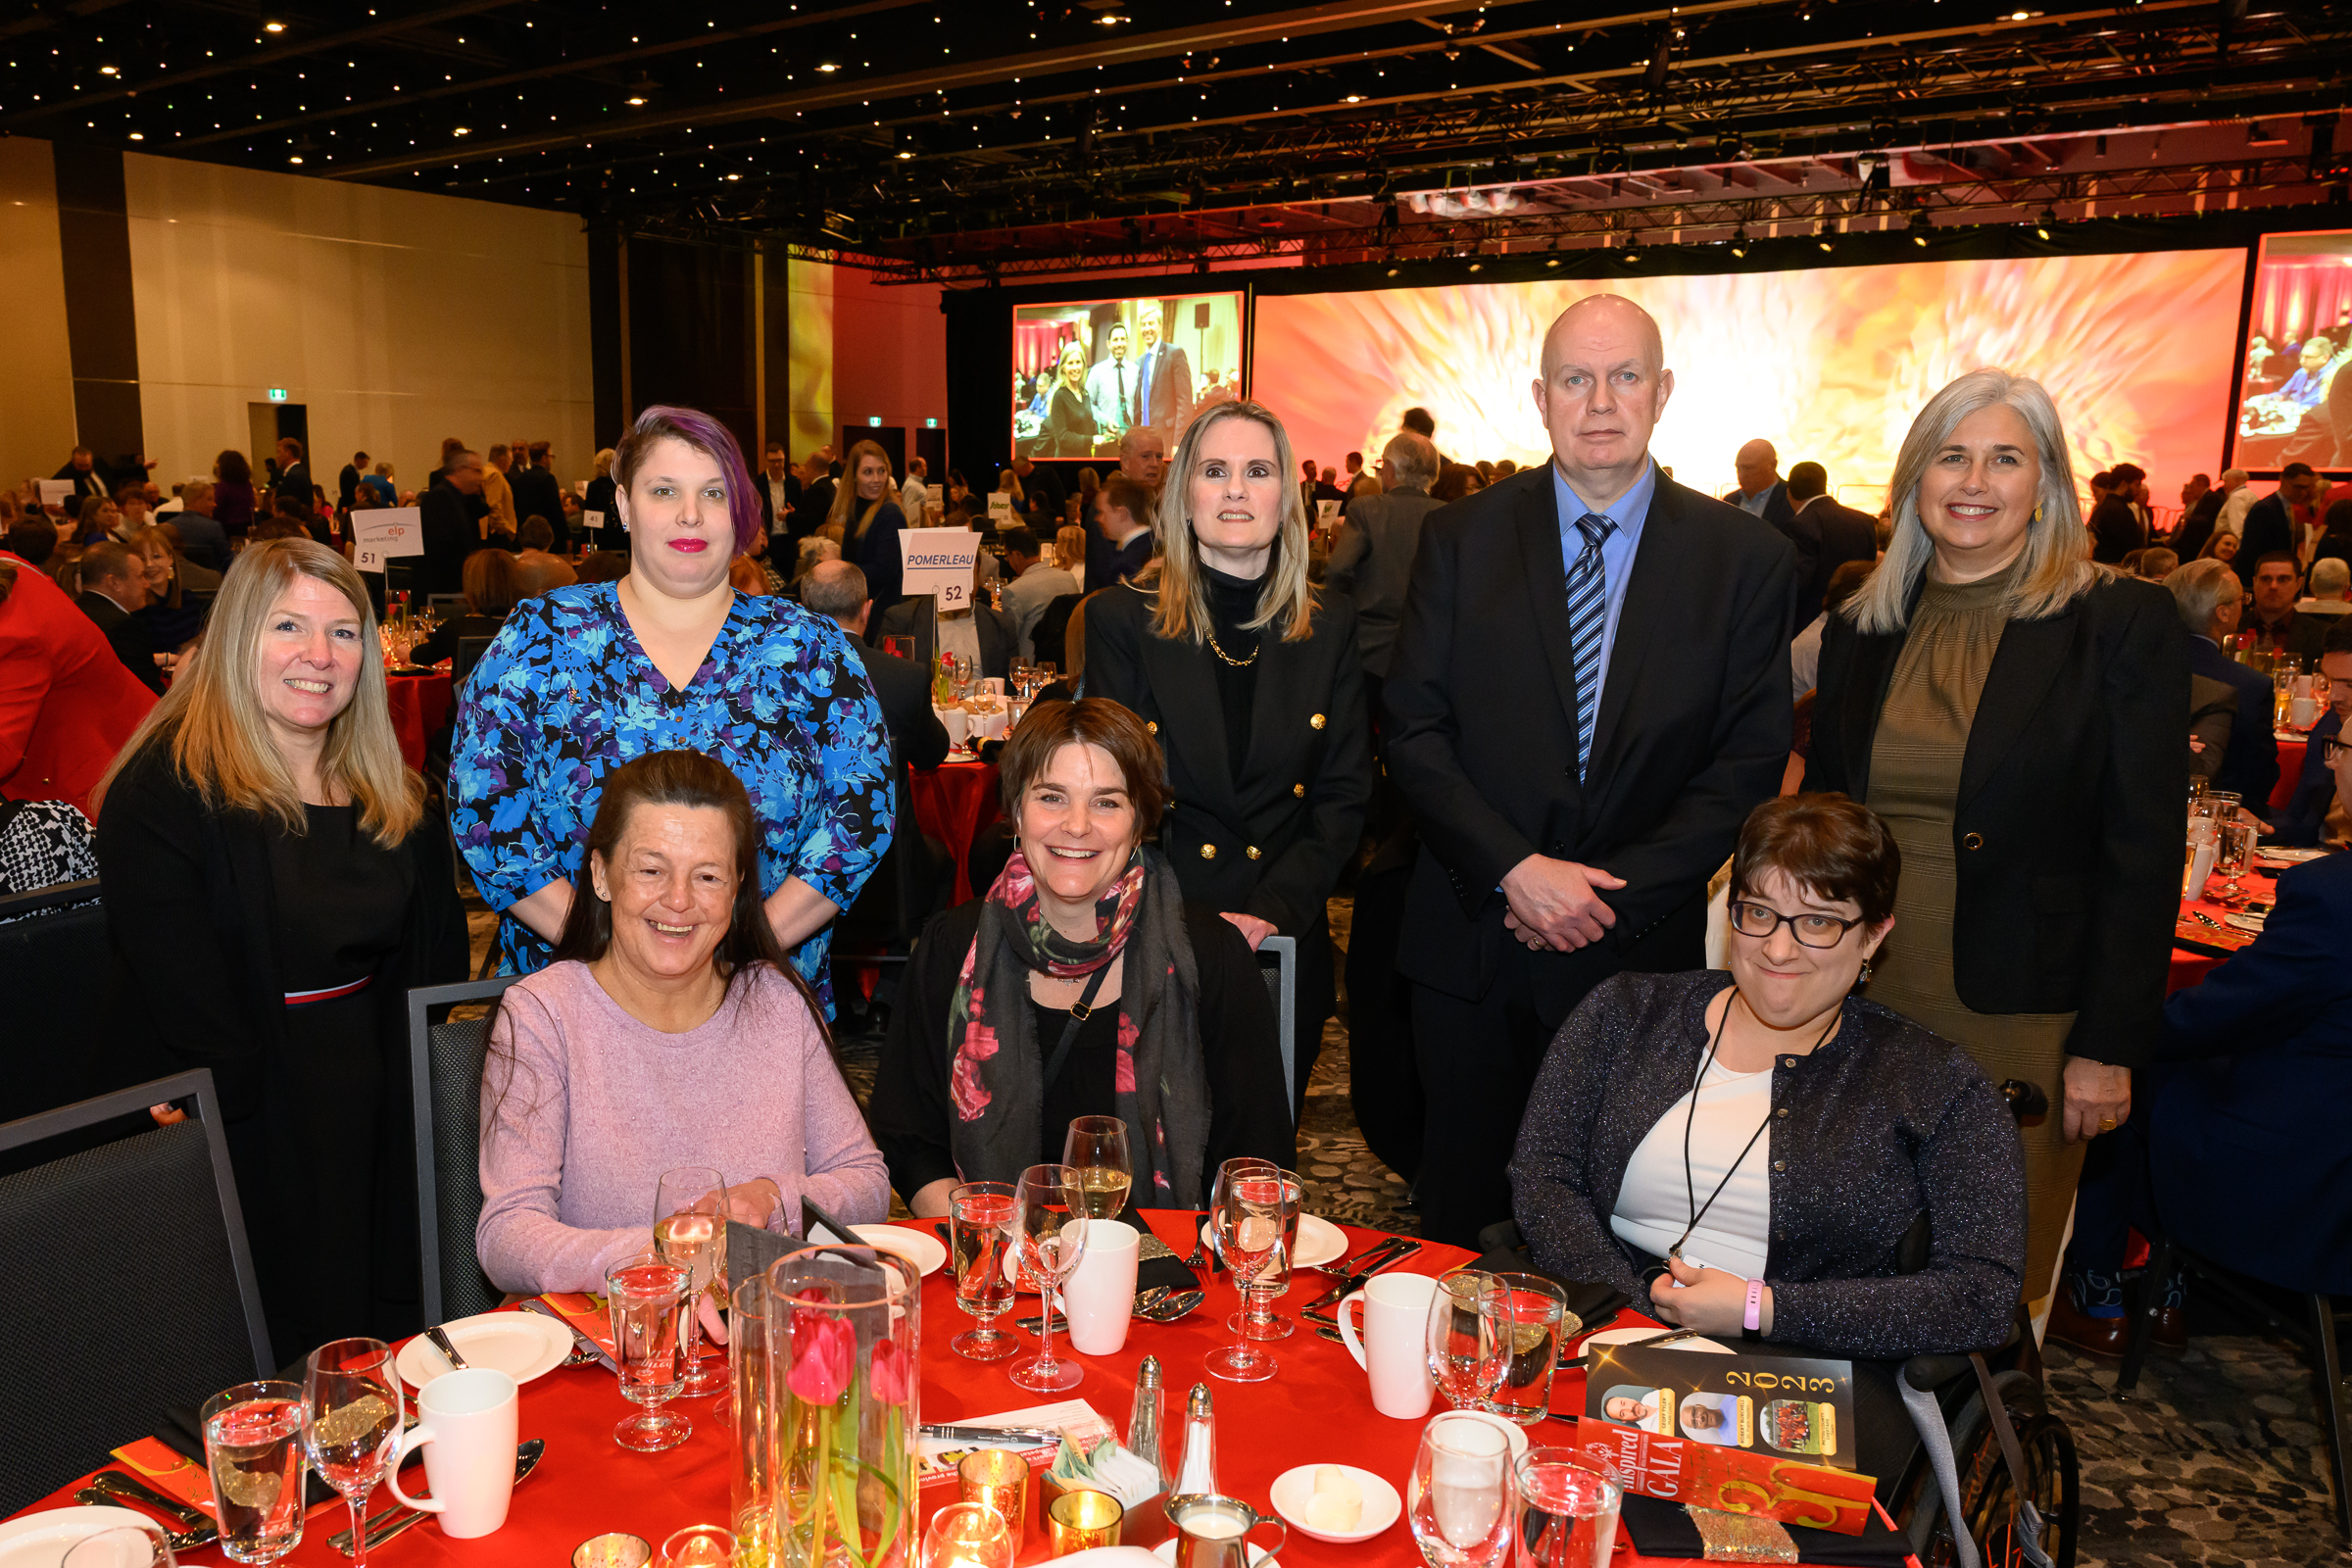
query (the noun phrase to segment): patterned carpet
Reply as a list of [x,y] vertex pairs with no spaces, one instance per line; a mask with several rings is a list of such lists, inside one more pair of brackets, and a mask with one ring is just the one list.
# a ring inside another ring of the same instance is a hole
[[[2192,1564],[2300,1565],[2352,1564],[2352,1554],[2335,1523],[2315,1372],[2292,1342],[2254,1333],[2191,1292],[2188,1349],[2153,1357],[2132,1396],[2114,1398],[2115,1368],[2052,1344],[2046,1349],[2051,1404],[2075,1434],[2082,1467],[2084,1512],[2078,1561],[2084,1568],[2169,1568]],[[1312,1212],[1357,1224],[1417,1235],[1418,1219],[1405,1205],[1406,1184],[1366,1150],[1349,1107],[1345,996],[1310,1080],[1298,1152]],[[841,1043],[846,1073],[860,1102],[870,1096],[886,1015],[878,1009],[863,1019],[847,1019]],[[470,898],[478,965],[495,923]],[[1329,909],[1335,940],[1346,950],[1349,902],[1334,899]]]

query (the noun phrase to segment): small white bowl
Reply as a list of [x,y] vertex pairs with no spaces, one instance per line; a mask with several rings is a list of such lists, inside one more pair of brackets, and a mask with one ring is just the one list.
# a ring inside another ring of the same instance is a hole
[[1368,1470],[1347,1465],[1340,1466],[1362,1491],[1363,1509],[1357,1530],[1343,1534],[1328,1533],[1310,1528],[1305,1522],[1307,1507],[1314,1494],[1314,1478],[1319,1465],[1308,1464],[1286,1471],[1274,1481],[1270,1495],[1272,1505],[1291,1528],[1316,1541],[1339,1544],[1353,1544],[1369,1540],[1391,1528],[1402,1514],[1402,1500],[1394,1486]]

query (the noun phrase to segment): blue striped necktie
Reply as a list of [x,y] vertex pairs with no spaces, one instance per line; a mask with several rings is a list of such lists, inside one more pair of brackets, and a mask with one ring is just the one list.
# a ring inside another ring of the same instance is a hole
[[1602,545],[1616,527],[1614,520],[1604,515],[1588,513],[1576,523],[1586,542],[1566,576],[1571,645],[1576,684],[1580,781],[1589,765],[1600,693],[1602,636],[1606,621],[1607,600]]

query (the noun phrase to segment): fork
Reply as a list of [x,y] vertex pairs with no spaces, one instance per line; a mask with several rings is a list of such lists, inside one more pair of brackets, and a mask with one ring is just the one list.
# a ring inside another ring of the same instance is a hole
[[[1196,1271],[1207,1267],[1207,1259],[1204,1253],[1205,1240],[1200,1230],[1196,1227],[1196,1244],[1190,1255],[1183,1260],[1185,1266]],[[1200,1226],[1206,1226],[1209,1216],[1204,1212],[1200,1217]]]

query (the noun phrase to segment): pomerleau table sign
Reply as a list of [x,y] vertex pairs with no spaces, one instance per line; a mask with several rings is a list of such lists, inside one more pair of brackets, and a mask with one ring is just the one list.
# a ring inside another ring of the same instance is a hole
[[944,612],[969,609],[972,600],[974,566],[981,538],[976,531],[923,529],[902,531],[900,538],[903,571],[903,591],[908,595],[936,595],[937,610]]

